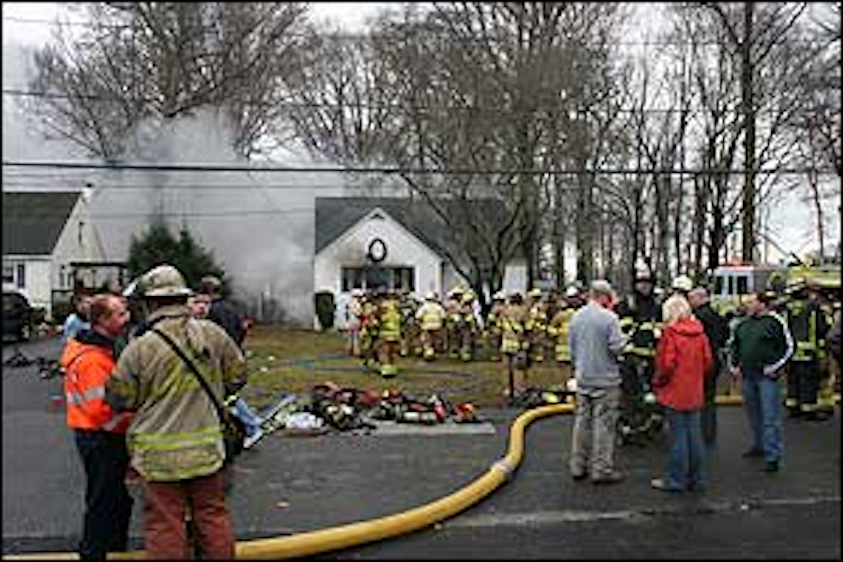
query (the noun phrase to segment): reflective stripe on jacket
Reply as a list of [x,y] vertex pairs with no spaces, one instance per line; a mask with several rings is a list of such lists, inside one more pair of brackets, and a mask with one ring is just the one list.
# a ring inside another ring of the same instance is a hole
[[[150,330],[129,343],[121,355],[114,373],[106,385],[106,396],[110,403],[137,412],[127,434],[132,466],[148,481],[177,481],[213,474],[223,466],[224,450],[220,420],[211,400],[192,372],[159,335]],[[156,328],[167,334],[191,360],[221,402],[224,398],[226,385],[245,381],[245,363],[241,350],[219,325],[211,321],[189,318],[185,305],[163,307],[150,316],[150,321],[156,321]]]
[[112,349],[104,345],[88,344],[75,338],[69,340],[64,348],[60,363],[65,371],[64,384],[65,401],[67,406],[66,418],[67,426],[74,429],[106,431],[125,434],[131,418],[127,413],[116,413],[105,400],[105,383],[114,370],[115,362]]

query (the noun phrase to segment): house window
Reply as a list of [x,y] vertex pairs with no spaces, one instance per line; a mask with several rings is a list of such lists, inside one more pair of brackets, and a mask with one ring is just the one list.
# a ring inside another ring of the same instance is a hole
[[363,289],[363,270],[359,268],[342,268],[342,292],[349,292],[354,289]]
[[3,261],[2,266],[2,280],[3,284],[13,284],[15,281],[14,277],[15,269],[14,264],[10,262]]
[[21,288],[25,288],[25,263],[17,263],[17,287]]
[[353,289],[368,289],[384,285],[390,291],[415,291],[414,267],[370,267],[364,268],[342,267],[341,288],[343,292],[349,292]]
[[415,290],[414,277],[414,268],[395,268],[393,271],[393,286],[395,290],[412,292]]

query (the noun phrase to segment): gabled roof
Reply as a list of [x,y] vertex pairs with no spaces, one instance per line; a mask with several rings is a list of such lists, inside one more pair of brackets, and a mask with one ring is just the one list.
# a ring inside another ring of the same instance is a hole
[[315,204],[316,212],[315,233],[316,231],[315,249],[317,253],[326,247],[374,209],[379,207],[404,226],[437,254],[441,249],[434,228],[430,228],[431,218],[427,209],[422,209],[424,205],[405,198],[373,197],[328,197],[326,198],[316,198]]
[[[315,201],[316,214],[315,227],[315,253],[321,251],[374,209],[379,207],[400,223],[438,255],[443,256],[449,230],[447,223],[424,202],[403,197],[317,197]],[[499,225],[505,219],[506,211],[501,201],[489,199],[481,199],[472,202],[471,206],[475,214],[480,210],[483,217]],[[455,202],[444,206],[451,217],[452,224],[459,220],[464,203]]]
[[64,226],[82,192],[43,191],[39,192],[4,192],[2,202],[2,215],[3,255],[51,255]]

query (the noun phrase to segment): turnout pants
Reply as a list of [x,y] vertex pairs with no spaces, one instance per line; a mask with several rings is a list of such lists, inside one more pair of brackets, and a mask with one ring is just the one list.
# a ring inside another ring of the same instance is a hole
[[203,559],[234,559],[234,535],[225,498],[225,468],[211,475],[175,482],[152,482],[144,480],[146,495],[145,546],[147,559],[160,560],[186,559],[191,558],[185,518],[189,508],[196,535],[196,545]]

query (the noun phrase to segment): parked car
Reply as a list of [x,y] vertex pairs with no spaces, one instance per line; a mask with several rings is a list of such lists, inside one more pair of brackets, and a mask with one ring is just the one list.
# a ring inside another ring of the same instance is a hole
[[4,342],[9,336],[16,341],[29,340],[33,331],[33,309],[28,300],[24,295],[13,289],[4,289],[2,299],[2,333]]

